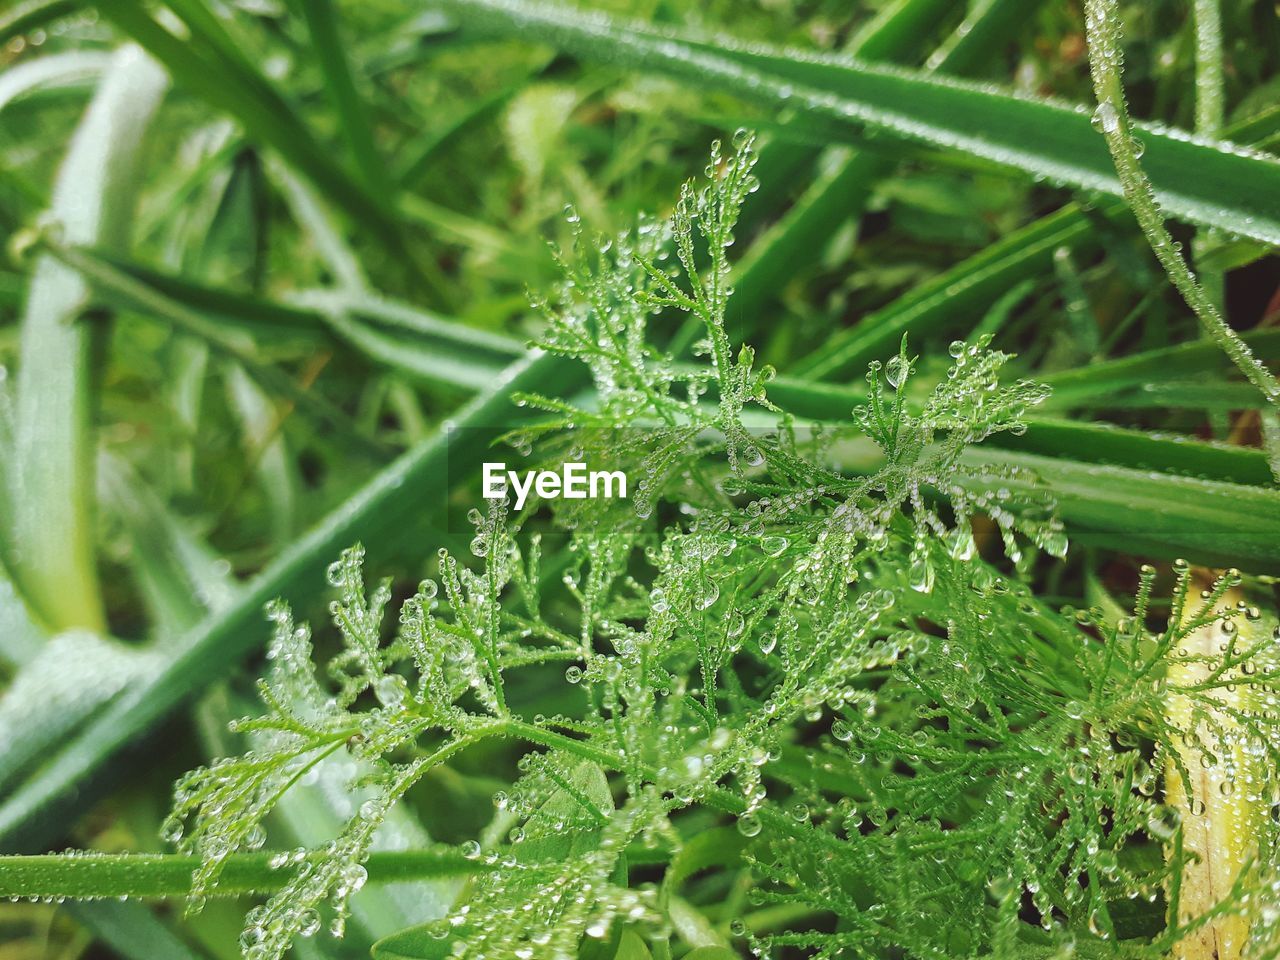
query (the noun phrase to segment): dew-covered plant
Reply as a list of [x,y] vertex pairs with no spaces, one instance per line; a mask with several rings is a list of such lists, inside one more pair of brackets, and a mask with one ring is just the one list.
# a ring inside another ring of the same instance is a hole
[[[317,850],[273,854],[279,889],[247,915],[243,956],[273,960],[324,926],[339,936],[380,825],[392,806],[486,743],[516,754],[489,828],[455,848],[470,865],[449,913],[377,943],[375,957],[669,957],[696,946],[710,956],[913,957],[1274,957],[1280,930],[1277,638],[1237,572],[1207,578],[1180,564],[1167,588],[1144,566],[1129,611],[1102,594],[1090,610],[1061,610],[1031,592],[1029,569],[1059,562],[1068,545],[1049,498],[1014,494],[1002,475],[967,465],[964,450],[996,433],[1013,432],[1046,391],[1032,382],[999,379],[1008,357],[979,343],[953,345],[951,367],[933,388],[923,385],[907,346],[868,372],[866,397],[844,429],[819,431],[769,400],[771,374],[726,332],[733,225],[755,184],[751,138],[741,135],[730,153],[714,149],[704,182],[686,185],[670,218],[564,254],[565,285],[538,305],[548,324],[540,346],[588,364],[594,387],[582,402],[522,395],[547,415],[507,441],[548,459],[606,460],[632,477],[632,499],[535,502],[515,516],[501,499],[473,511],[472,557],[440,550],[437,575],[401,604],[394,631],[385,625],[391,586],[364,584],[361,549],[351,549],[329,570],[341,650],[318,671],[309,631],[277,602],[260,716],[236,722],[253,746],[180,780],[165,835],[198,860],[191,906],[216,893],[229,863],[267,843],[272,807],[331,754],[354,757],[366,799],[339,835]],[[676,317],[698,325],[697,364],[655,349],[646,327]],[[849,447],[870,440],[878,456],[854,470]]]

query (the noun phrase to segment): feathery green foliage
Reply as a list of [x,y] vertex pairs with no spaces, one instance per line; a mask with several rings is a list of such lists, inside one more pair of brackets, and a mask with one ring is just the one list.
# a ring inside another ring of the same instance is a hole
[[[743,843],[721,870],[745,857],[757,902],[801,907],[811,921],[783,934],[731,925],[760,952],[800,945],[820,956],[1018,956],[1120,941],[1127,956],[1159,956],[1205,917],[1180,918],[1175,905],[1183,829],[1164,796],[1173,778],[1192,778],[1182,759],[1189,745],[1229,769],[1223,781],[1255,810],[1257,868],[1240,876],[1242,896],[1219,908],[1261,918],[1274,908],[1276,823],[1267,813],[1280,763],[1275,710],[1216,712],[1225,686],[1272,703],[1280,662],[1259,611],[1221,603],[1241,577],[1229,572],[1194,599],[1187,566],[1179,567],[1169,616],[1155,624],[1154,568],[1143,568],[1134,610],[1117,619],[1102,609],[1059,614],[998,572],[975,549],[974,518],[993,520],[1016,567],[1038,551],[1061,557],[1067,543],[1043,499],[965,493],[961,452],[994,433],[1015,430],[1046,391],[1030,382],[999,383],[1004,354],[957,342],[948,375],[920,402],[907,349],[872,369],[856,422],[881,450],[882,463],[862,476],[840,471],[833,437],[805,438],[766,397],[770,370],[754,370],[752,351],[729,344],[724,328],[732,228],[754,183],[749,137],[728,157],[714,150],[705,185],[686,185],[669,224],[645,224],[594,249],[581,238],[560,295],[540,305],[549,322],[543,346],[590,364],[598,398],[592,409],[526,396],[552,415],[537,425],[539,447],[570,444],[589,460],[607,450],[640,479],[634,504],[600,499],[556,508],[550,536],[568,536],[567,596],[549,601],[534,508],[512,517],[504,500],[473,513],[472,562],[441,549],[438,574],[402,604],[394,637],[384,636],[389,585],[365,586],[357,547],[329,569],[342,648],[318,674],[309,631],[276,603],[261,717],[235,722],[258,743],[249,753],[196,770],[180,781],[166,834],[200,861],[191,889],[197,909],[236,852],[262,847],[269,811],[323,757],[345,750],[367,766],[360,782],[374,791],[339,834],[300,862],[278,855],[288,880],[246,919],[244,956],[273,959],[323,924],[341,934],[349,897],[364,884],[371,842],[387,810],[427,775],[488,739],[525,742],[513,785],[495,795],[500,830],[462,844],[461,853],[483,865],[444,921],[395,935],[374,948],[375,957],[568,957],[630,929],[663,950],[673,922],[670,903],[652,883],[632,883],[628,857],[680,858],[696,808],[734,821]],[[645,339],[653,314],[687,311],[704,324],[705,367],[679,368]],[[573,706],[553,716],[530,715],[517,692],[522,673],[561,677]],[[745,413],[755,406],[778,416],[776,429],[750,430]],[[1216,649],[1187,649],[1188,638],[1210,628],[1223,636]],[[1165,707],[1171,696],[1185,701],[1183,726]]]

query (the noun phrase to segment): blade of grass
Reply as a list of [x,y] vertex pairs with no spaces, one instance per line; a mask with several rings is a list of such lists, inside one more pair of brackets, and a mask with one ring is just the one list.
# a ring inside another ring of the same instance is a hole
[[[866,315],[856,326],[834,333],[820,349],[792,365],[791,373],[825,379],[856,371],[870,361],[892,350],[907,331],[916,336],[960,326],[970,311],[981,309],[1010,287],[1049,268],[1058,249],[1081,251],[1096,245],[1097,221],[1115,222],[1126,216],[1124,203],[1110,199],[1089,210],[1078,204],[1069,204],[1024,227],[970,257],[883,308]],[[1248,144],[1272,134],[1280,123],[1280,108],[1272,108],[1228,128],[1228,135]]]
[[[1104,147],[1092,129],[1088,110],[1078,106],[1012,95],[995,89],[905,70],[799,52],[738,45],[723,39],[711,41],[676,33],[658,34],[642,26],[583,11],[522,0],[446,0],[445,5],[463,26],[494,35],[550,44],[587,60],[607,60],[738,94],[772,109],[791,104],[824,120],[967,154],[1056,183],[1117,197],[1125,191]],[[1271,156],[1146,125],[1136,125],[1146,141],[1146,159],[1159,200],[1175,216],[1274,243],[1280,241],[1280,162]]]
[[120,903],[77,902],[64,906],[78,922],[125,960],[155,960],[158,956],[168,960],[209,960],[209,954],[195,950],[181,939],[145,905],[137,903]]
[[[1280,567],[1280,490],[1159,473],[1148,469],[1081,463],[1066,459],[980,447],[963,455],[968,466],[992,468],[991,478],[972,483],[975,488],[989,491],[1004,487],[1016,493],[1033,493],[1041,482],[1052,495],[1074,542],[1167,558],[1189,557],[1200,563],[1274,572]],[[1250,517],[1248,526],[1241,526],[1241,517]]]
[[1117,409],[1131,410],[1157,408],[1168,410],[1195,410],[1217,415],[1237,411],[1258,409],[1266,404],[1252,385],[1244,382],[1226,382],[1174,381],[1160,379],[1139,384],[1108,396],[1094,396],[1091,401],[1077,404],[1078,409]]
[[[97,576],[94,543],[93,476],[95,457],[92,424],[93,329],[74,322],[86,304],[87,289],[77,272],[46,253],[36,255],[22,323],[21,353],[16,392],[13,462],[7,471],[10,481],[4,539],[18,586],[43,622],[56,629],[79,627],[102,631],[104,618]],[[58,177],[49,214],[69,242],[123,246],[135,188],[139,145],[168,82],[161,70],[136,47],[129,46],[117,53],[80,125]]]
[[110,55],[102,52],[77,50],[53,54],[17,64],[0,73],[0,111],[12,101],[31,91],[56,87],[79,86],[97,78],[111,61]]
[[[985,447],[1056,457],[1082,464],[1107,464],[1255,486],[1268,486],[1272,483],[1265,453],[1251,448],[1206,443],[1174,435],[1157,435],[1101,423],[1085,423],[1042,416],[1025,418],[1027,429],[1024,435],[1004,434],[987,439]],[[815,383],[779,375],[769,386],[769,398],[793,416],[837,428],[848,425],[851,410],[866,399],[860,388]],[[1215,357],[1221,361],[1221,353],[1210,344],[1199,344]]]
[[[1137,134],[1150,135],[1130,119],[1122,83],[1122,54],[1120,48],[1120,26],[1114,0],[1086,0],[1085,9],[1090,64],[1098,106],[1096,117],[1112,157],[1127,202],[1162,266],[1199,320],[1207,336],[1211,337],[1271,404],[1280,404],[1280,382],[1255,356],[1229,326],[1197,280],[1166,227],[1162,207],[1178,212],[1159,192],[1140,159],[1144,155],[1136,140]],[[1230,224],[1207,221],[1208,225],[1234,229]],[[1251,187],[1255,184],[1246,179],[1240,185]],[[1271,237],[1269,243],[1280,243],[1280,237]],[[1258,199],[1265,210],[1267,199]]]
[[[1037,276],[1050,266],[1058,249],[1080,249],[1095,242],[1095,231],[1085,211],[1073,203],[1020,229],[919,286],[886,306],[864,316],[856,326],[834,334],[823,347],[791,366],[792,375],[828,380],[863,368],[867,362],[893,349],[906,331],[918,337],[978,319],[978,314],[1001,293],[1025,279]],[[1113,219],[1122,215],[1125,207],[1117,201],[1100,205],[1095,214]]]
[[[1116,359],[1095,362],[1087,366],[1048,375],[1041,379],[1054,390],[1046,404],[1047,409],[1066,410],[1092,402],[1103,402],[1125,390],[1139,389],[1149,383],[1157,383],[1231,369],[1231,362],[1214,342],[1198,342],[1160,348]],[[1280,359],[1280,329],[1264,329],[1241,335],[1243,339],[1257,355],[1267,359]],[[1260,402],[1255,393],[1254,402]]]
[[[77,248],[78,254],[97,259],[145,286],[152,294],[202,316],[206,323],[227,331],[238,330],[258,341],[278,341],[317,344],[335,335],[377,362],[416,378],[474,389],[490,385],[501,370],[525,353],[525,346],[515,338],[472,328],[409,304],[385,298],[373,292],[319,289],[298,291],[287,304],[222,288],[206,286],[104,251]],[[143,309],[143,302],[129,299],[132,308]],[[166,314],[154,315],[165,321]]]
[[11,667],[29,662],[38,655],[46,639],[46,633],[35,621],[24,600],[18,592],[7,570],[0,564],[0,661]]
[[413,190],[421,186],[441,150],[475,125],[498,113],[515,95],[546,68],[544,64],[537,69],[529,72],[519,80],[471,103],[442,127],[427,131],[402,148],[403,158],[399,164],[396,180],[404,189]]
[[[78,729],[122,691],[159,667],[159,658],[84,631],[68,631],[46,639],[37,655],[20,669],[0,700],[0,791],[8,791],[55,746]],[[75,664],[76,670],[68,670],[68,664]]]
[[1172,435],[1155,436],[1144,431],[1120,428],[1109,424],[1036,418],[1027,420],[1028,429],[1022,437],[1011,434],[990,438],[987,446],[1090,463],[1109,464],[1259,487],[1271,486],[1271,477],[1265,455],[1258,449],[1206,443]]
[[[0,856],[0,897],[10,896],[91,899],[121,896],[144,899],[175,899],[187,896],[191,889],[191,878],[200,861],[195,855],[99,854],[89,852],[69,855]],[[446,877],[459,877],[501,868],[496,865],[469,858],[454,850],[374,851],[365,863],[370,885]],[[227,857],[215,894],[229,896],[270,893],[280,889],[293,877],[299,865],[271,867],[272,852],[233,854]]]
[[347,54],[348,45],[342,40],[337,10],[332,0],[306,0],[301,7],[328,96],[338,116],[340,129],[350,154],[367,190],[374,191],[390,186],[385,175],[385,168],[376,150],[372,122],[363,100],[356,88]]

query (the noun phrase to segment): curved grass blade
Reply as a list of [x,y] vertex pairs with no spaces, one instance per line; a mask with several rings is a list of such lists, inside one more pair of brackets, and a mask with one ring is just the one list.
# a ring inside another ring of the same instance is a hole
[[[10,481],[5,539],[15,578],[26,599],[44,622],[54,629],[80,627],[101,632],[104,622],[95,561],[93,509],[95,457],[91,415],[92,341],[95,329],[75,322],[87,301],[87,288],[79,273],[44,252],[34,262],[22,324],[21,354],[16,393],[13,462],[6,471]],[[80,124],[58,177],[50,212],[68,242],[122,246],[131,210],[140,142],[168,82],[160,68],[136,47],[129,46],[119,51]]]
[[[547,43],[584,59],[605,60],[663,74],[740,95],[770,108],[794,106],[822,121],[876,131],[888,137],[956,151],[1067,186],[1118,197],[1125,191],[1103,144],[1092,129],[1089,111],[1080,106],[1016,96],[987,86],[962,83],[905,70],[801,52],[740,45],[728,39],[709,40],[678,33],[659,33],[640,25],[566,7],[515,0],[445,0],[462,25],[493,35]],[[1146,142],[1146,161],[1159,201],[1172,215],[1274,244],[1280,243],[1280,164],[1274,157],[1150,125],[1135,125]]]
[[90,280],[96,289],[124,305],[165,320],[238,362],[264,387],[286,398],[318,421],[337,429],[341,435],[371,457],[379,458],[387,452],[384,445],[360,432],[344,412],[316,394],[299,385],[289,375],[270,364],[261,362],[248,350],[204,317],[166,298],[85,249],[67,246],[46,240],[43,245],[54,257]]
[[[1040,379],[1054,390],[1045,405],[1046,409],[1064,410],[1112,399],[1125,392],[1143,388],[1147,385],[1232,369],[1231,362],[1215,343],[1205,341],[1160,348],[1116,359],[1099,361],[1086,366],[1047,375]],[[1265,359],[1280,360],[1280,329],[1265,329],[1243,334],[1242,338],[1255,354]],[[1260,401],[1254,391],[1252,397],[1254,406]]]
[[[876,182],[891,168],[891,160],[865,151],[856,153],[810,187],[782,219],[754,244],[737,268],[734,285],[740,306],[733,319],[740,328],[739,339],[744,339],[788,276],[810,259],[842,223],[861,214]],[[1016,9],[1022,19],[1034,12],[1036,4],[1021,0],[996,0],[964,20],[942,48],[953,52],[930,59],[930,70],[962,74],[981,62],[980,54],[995,49],[1021,20],[1010,17],[1010,11]],[[899,8],[899,17],[912,25],[909,33],[895,20],[891,20],[862,43],[851,46],[852,55],[895,63],[902,60],[919,45],[920,30],[937,18],[936,4],[919,3]]]
[[[872,359],[891,350],[908,330],[914,337],[977,320],[988,304],[1019,281],[1036,276],[1050,266],[1057,249],[1081,250],[1095,242],[1095,228],[1080,205],[1071,203],[999,240],[880,309],[865,315],[856,326],[833,334],[823,347],[792,366],[793,375],[827,380],[855,371]],[[1110,219],[1122,215],[1125,207],[1117,201],[1101,205],[1093,214]]]
[[97,78],[112,60],[109,54],[93,51],[81,51],[77,50],[45,56],[18,64],[0,73],[0,111],[13,100],[33,91],[59,87],[79,86]]
[[[1099,222],[1115,222],[1125,216],[1126,207],[1120,200],[1109,200],[1089,210],[1073,202],[1007,236],[887,305],[865,316],[856,326],[834,333],[821,348],[792,366],[792,373],[829,378],[857,370],[871,360],[893,350],[905,332],[920,335],[954,327],[961,329],[963,322],[1018,282],[1035,276],[1051,265],[1057,249],[1076,251],[1091,249],[1097,242],[1096,234]],[[1228,133],[1241,142],[1253,143],[1272,135],[1280,122],[1280,108],[1271,108],[1228,128]],[[1080,370],[1085,374],[1106,366],[1106,362]],[[1057,391],[1049,402],[1056,403],[1063,395]],[[1054,375],[1044,379],[1058,383]]]

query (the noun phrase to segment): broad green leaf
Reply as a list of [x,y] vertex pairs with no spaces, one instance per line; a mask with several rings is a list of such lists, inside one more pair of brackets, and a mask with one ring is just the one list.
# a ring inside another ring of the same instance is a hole
[[[1091,126],[1091,108],[1013,95],[1002,90],[836,57],[655,31],[645,26],[567,7],[521,0],[447,0],[446,4],[463,26],[495,35],[547,43],[574,55],[655,72],[740,95],[769,107],[792,106],[823,121],[876,131],[889,137],[957,151],[1066,186],[1117,197],[1123,193],[1103,139]],[[1144,163],[1162,207],[1171,216],[1275,244],[1280,243],[1280,163],[1273,156],[1147,124],[1137,124],[1136,133],[1145,143]]]
[[623,932],[614,960],[651,960],[652,955],[647,946],[640,936],[633,931],[628,930]]

